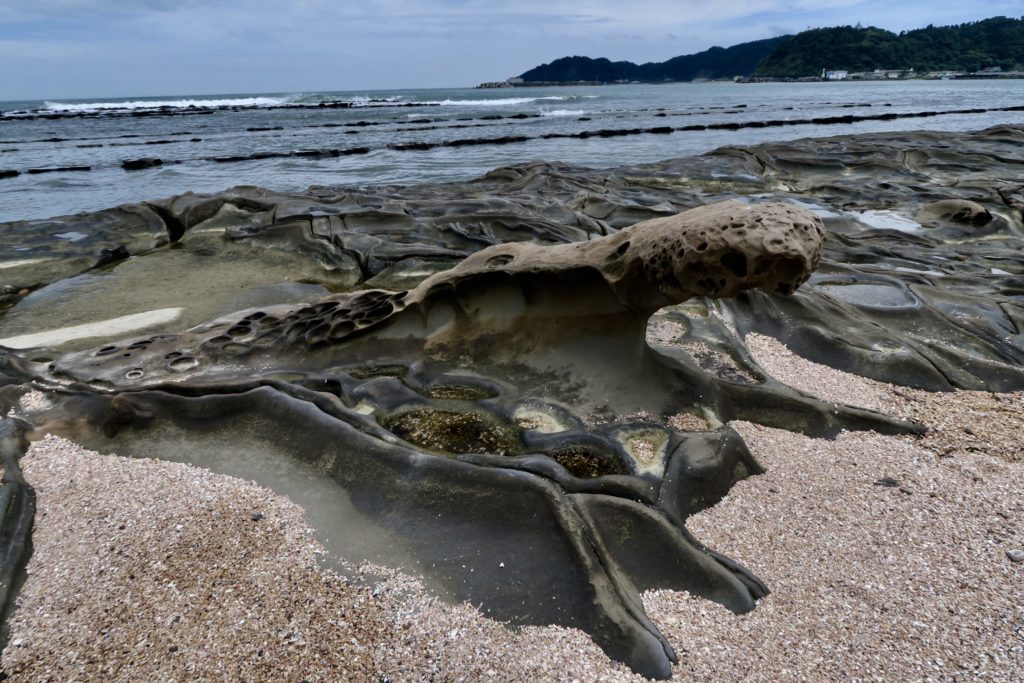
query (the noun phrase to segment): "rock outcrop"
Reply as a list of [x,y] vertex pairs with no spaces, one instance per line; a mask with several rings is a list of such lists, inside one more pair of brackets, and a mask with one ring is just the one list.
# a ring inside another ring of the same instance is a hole
[[[729,297],[754,287],[788,295],[808,279],[820,260],[825,231],[816,215],[793,205],[725,202],[634,225],[601,239],[560,245],[518,243],[490,246],[408,291],[367,290],[329,296],[309,305],[248,309],[180,333],[135,338],[33,364],[12,355],[4,366],[50,392],[56,407],[36,416],[36,429],[65,434],[94,447],[149,454],[185,450],[202,463],[221,438],[270,458],[326,463],[324,471],[366,517],[362,531],[397,542],[347,546],[345,556],[402,565],[411,559],[447,596],[471,600],[493,616],[519,623],[555,623],[584,628],[609,653],[649,676],[666,677],[676,656],[640,607],[639,590],[661,586],[681,588],[717,601],[738,612],[748,610],[767,589],[743,568],[703,547],[685,532],[685,517],[717,501],[738,479],[761,470],[732,429],[682,432],[655,422],[626,418],[627,411],[692,411],[694,419],[720,424],[748,404],[768,423],[775,419],[762,408],[770,403],[800,415],[813,431],[862,426],[912,431],[879,415],[827,406],[762,379],[740,391],[760,390],[761,399],[746,402],[694,368],[648,347],[647,320],[660,308],[696,297]],[[510,558],[506,571],[476,564],[470,581],[453,564],[480,555]],[[540,587],[558,585],[554,605]],[[454,524],[465,529],[456,539],[448,532]]]
[[[11,258],[0,266],[0,340],[60,328],[0,360],[0,410],[6,413],[30,387],[45,392],[53,406],[26,415],[32,424],[6,423],[11,434],[61,433],[95,449],[187,461],[261,481],[304,504],[333,554],[416,570],[438,594],[479,605],[486,614],[517,624],[554,623],[586,629],[607,652],[648,676],[667,677],[674,654],[640,607],[639,592],[656,586],[686,590],[742,612],[767,590],[751,573],[694,540],[685,527],[687,517],[719,500],[736,481],[761,470],[727,422],[740,419],[826,436],[854,428],[913,434],[920,428],[863,410],[821,402],[769,378],[745,350],[746,332],[769,333],[813,360],[887,381],[932,389],[1024,387],[1023,176],[1015,160],[1024,132],[1013,126],[969,134],[915,133],[842,137],[721,150],[701,157],[605,171],[542,164],[500,169],[468,183],[361,189],[319,187],[290,195],[245,187],[214,195],[186,195],[84,215],[3,225],[0,242]],[[6,482],[24,504],[8,509],[0,544],[6,568],[24,552],[30,498],[23,482]],[[148,333],[125,339],[123,331],[136,314],[149,321]]]

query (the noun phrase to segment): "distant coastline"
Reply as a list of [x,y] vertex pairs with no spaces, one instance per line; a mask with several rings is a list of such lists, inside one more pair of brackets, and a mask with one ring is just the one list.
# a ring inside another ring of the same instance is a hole
[[[669,80],[657,82],[623,81],[579,81],[569,82],[549,81],[527,82],[520,79],[512,79],[501,81],[485,82],[473,87],[482,89],[553,87],[631,85],[641,84],[650,85],[689,83],[727,82],[744,83],[777,83],[854,82],[871,81],[875,82],[921,80],[975,80],[1024,79],[1024,71],[960,73],[926,74],[904,74],[895,76],[885,75],[856,74],[846,77],[839,78],[823,76],[797,77],[738,77],[731,79],[721,79]],[[896,70],[881,70],[886,74]]]
[[851,82],[872,81],[876,82],[918,80],[986,80],[1009,79],[1024,79],[1024,71],[1000,72],[951,73],[936,75],[930,74],[874,75],[866,74],[862,75],[858,74],[840,78],[835,77],[821,76],[796,78],[778,77],[748,77],[734,79],[739,83],[783,83],[806,82],[837,82],[844,81]]
[[897,33],[874,27],[850,26],[810,29],[800,33],[737,44],[727,48],[713,47],[698,53],[677,56],[662,62],[637,63],[582,56],[563,57],[531,69],[513,78],[480,84],[480,88],[539,87],[554,85],[595,85],[633,83],[655,83],[728,80],[743,82],[809,82],[843,80],[891,80],[924,79],[947,80],[1024,78],[1024,18],[993,17],[985,20],[952,26],[933,26]]

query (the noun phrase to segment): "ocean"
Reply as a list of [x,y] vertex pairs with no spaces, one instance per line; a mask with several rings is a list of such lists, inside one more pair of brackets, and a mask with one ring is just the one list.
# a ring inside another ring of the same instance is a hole
[[[543,160],[601,168],[649,162],[703,153],[721,146],[854,133],[928,129],[954,131],[975,130],[1002,123],[1024,123],[1024,81],[916,81],[741,84],[724,82],[498,89],[448,89],[304,93],[280,93],[0,102],[0,222],[65,215],[189,192],[216,192],[238,185],[257,185],[280,191],[300,191],[312,185],[357,186],[467,180],[504,165]],[[124,161],[158,157],[163,164],[140,170],[124,170]]]

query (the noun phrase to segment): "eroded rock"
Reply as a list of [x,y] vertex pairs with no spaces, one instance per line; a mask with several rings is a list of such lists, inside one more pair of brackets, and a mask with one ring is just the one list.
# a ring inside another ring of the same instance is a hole
[[252,311],[219,319],[182,334],[146,338],[67,355],[50,365],[54,376],[112,387],[151,386],[160,382],[251,376],[262,366],[296,354],[334,355],[332,347],[343,345],[345,358],[354,361],[394,354],[411,360],[472,354],[493,366],[497,361],[527,365],[538,370],[562,366],[565,354],[607,355],[613,347],[636,356],[643,346],[647,318],[658,309],[698,296],[729,297],[755,287],[786,295],[805,282],[819,262],[824,234],[819,218],[794,205],[726,202],[639,224],[602,239],[563,245],[520,243],[493,246],[472,255],[452,269],[433,275],[410,291],[370,290],[331,296],[309,306]]
[[[219,195],[190,195],[84,216],[3,226],[0,241],[27,249],[0,271],[4,305],[14,306],[0,324],[27,324],[47,285],[84,272],[92,284],[132,282],[96,295],[116,316],[135,312],[148,273],[164,300],[146,292],[147,307],[183,306],[188,326],[239,305],[253,306],[180,331],[170,329],[67,354],[57,347],[7,356],[0,371],[0,396],[31,381],[49,393],[54,407],[33,416],[38,431],[66,434],[94,448],[191,461],[261,481],[316,511],[326,497],[308,494],[312,471],[343,488],[352,510],[320,509],[320,526],[338,554],[421,569],[435,590],[514,623],[557,623],[586,629],[611,654],[650,676],[666,676],[673,656],[639,606],[637,592],[653,586],[688,590],[743,612],[765,589],[755,577],[688,536],[686,516],[715,503],[738,479],[760,471],[726,421],[742,419],[826,436],[848,428],[906,434],[919,428],[866,411],[818,402],[767,377],[745,350],[742,334],[765,331],[811,359],[880,379],[929,388],[1019,388],[1024,385],[1020,166],[1015,160],[1023,129],[1002,127],[970,134],[914,133],[840,137],[721,150],[706,156],[603,172],[542,163],[501,169],[466,184],[360,189],[319,187],[298,195],[242,187]],[[524,560],[511,579],[476,560],[501,554]],[[132,258],[108,262],[102,278],[87,274],[102,253],[123,244]],[[172,302],[174,275],[214,285]],[[771,196],[786,204],[733,202],[679,211],[736,195]],[[282,262],[304,282],[284,282],[272,265]],[[292,481],[277,464],[287,462],[304,472]],[[657,309],[658,332],[645,341],[649,318]],[[359,520],[338,530],[328,520]],[[898,218],[885,226],[865,216]]]
[[919,220],[930,223],[946,222],[976,227],[981,227],[990,223],[994,219],[989,210],[976,202],[957,199],[949,199],[930,203],[922,206],[917,213]]
[[[685,518],[720,499],[738,479],[761,470],[732,429],[683,433],[666,425],[664,417],[690,405],[721,423],[740,402],[722,381],[646,345],[647,319],[659,308],[695,297],[728,297],[755,286],[786,295],[806,281],[819,262],[825,233],[817,216],[794,205],[724,202],[641,223],[601,239],[564,245],[506,244],[484,249],[406,292],[368,290],[329,296],[311,305],[249,309],[177,334],[142,337],[70,354],[36,366],[11,356],[5,367],[34,377],[55,394],[55,407],[36,417],[38,430],[65,434],[95,448],[150,455],[184,447],[200,463],[222,438],[241,438],[245,449],[271,457],[323,463],[324,473],[342,486],[366,519],[360,536],[398,540],[385,546],[341,537],[346,558],[406,564],[411,558],[443,593],[479,604],[486,613],[518,623],[556,623],[583,628],[609,653],[649,676],[666,677],[676,656],[640,608],[639,589],[670,586],[708,597],[738,612],[748,610],[767,589],[751,574],[701,547],[684,529]],[[891,429],[909,428],[863,412],[842,412],[769,384],[739,388],[764,392],[762,402],[817,418],[813,431],[870,424]],[[464,558],[497,553],[522,559],[519,574],[481,567],[467,580]],[[633,422],[620,416],[646,409],[660,419]],[[558,586],[557,603],[550,602],[538,586]],[[302,440],[288,434],[301,423]],[[454,539],[452,525],[465,529]]]

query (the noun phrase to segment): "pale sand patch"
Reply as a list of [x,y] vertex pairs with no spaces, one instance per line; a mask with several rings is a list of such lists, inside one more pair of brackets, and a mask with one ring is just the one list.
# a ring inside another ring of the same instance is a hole
[[11,640],[2,657],[3,671],[14,681],[61,680],[118,681],[290,681],[643,680],[610,663],[584,633],[567,629],[529,627],[516,634],[467,605],[449,606],[425,594],[416,581],[394,574],[376,586],[355,584],[317,566],[320,548],[305,525],[301,508],[260,486],[187,465],[96,454],[55,436],[35,443],[22,461],[25,475],[38,492],[38,508],[33,535],[34,550],[12,623]]
[[[768,374],[787,385],[822,399],[883,412],[890,413],[900,402],[894,400],[891,385],[847,373],[811,362],[792,353],[780,342],[772,337],[756,334],[748,334],[744,340],[752,356]],[[907,393],[913,390],[902,389]]]
[[668,426],[674,429],[682,431],[705,431],[710,428],[707,420],[692,413],[685,412],[681,412],[669,417],[667,421]]
[[[766,338],[751,340],[755,355],[768,372],[825,399],[886,408],[934,427],[924,440],[857,432],[827,441],[744,423],[734,424],[769,473],[740,482],[721,504],[690,519],[688,526],[701,542],[742,562],[773,590],[752,613],[738,617],[709,602],[666,590],[645,593],[646,608],[681,656],[675,681],[1024,680],[1024,562],[1012,562],[1006,552],[1024,547],[1024,479],[1018,445],[1024,442],[1021,395],[974,392],[931,394],[895,388],[814,365]],[[40,494],[33,559],[2,666],[13,680],[380,680],[624,681],[640,679],[609,659],[581,632],[552,627],[509,631],[467,606],[447,606],[423,593],[415,582],[396,575],[373,592],[315,567],[315,545],[295,505],[259,487],[183,465],[98,456],[55,438],[36,444],[24,461],[27,477]]]
[[173,322],[179,319],[184,309],[180,308],[165,308],[78,325],[53,329],[35,333],[0,339],[0,345],[12,349],[25,349],[43,346],[58,346],[74,340],[97,337],[122,335],[143,330]]
[[17,268],[53,260],[48,258],[33,258],[29,259],[25,259],[4,261],[0,261],[0,270]]
[[869,433],[847,433],[830,442],[745,423],[734,423],[768,473],[740,482],[718,506],[692,517],[687,525],[697,538],[748,567],[773,591],[750,613],[738,618],[717,605],[668,590],[645,593],[645,607],[673,644],[686,651],[674,675],[680,680],[771,681],[881,680],[886,681],[963,680],[1024,681],[1024,563],[1013,563],[1005,553],[1024,544],[1024,486],[1019,465],[972,454],[941,460],[911,441]]
[[33,389],[21,396],[18,403],[20,409],[27,413],[41,412],[52,408],[53,404],[43,392]]
[[965,453],[981,453],[1012,461],[1024,460],[1024,392],[998,393],[979,391],[930,392],[896,386],[853,375],[808,361],[792,353],[776,339],[751,333],[745,340],[750,352],[765,371],[784,383],[825,400],[871,409],[890,415],[926,424],[931,431],[920,441],[923,447],[943,456]]

